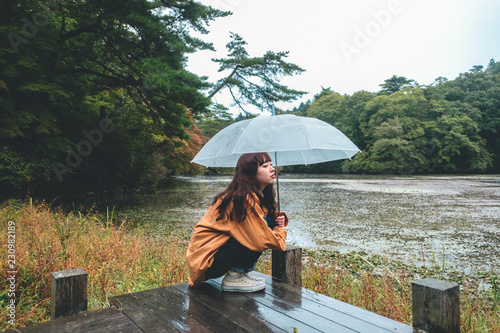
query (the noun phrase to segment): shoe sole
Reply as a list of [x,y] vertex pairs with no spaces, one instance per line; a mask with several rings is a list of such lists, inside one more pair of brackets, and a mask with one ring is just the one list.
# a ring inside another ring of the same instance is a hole
[[222,290],[224,291],[237,292],[254,292],[259,291],[265,289],[265,284],[261,284],[263,285],[258,285],[253,287],[243,286],[222,286]]

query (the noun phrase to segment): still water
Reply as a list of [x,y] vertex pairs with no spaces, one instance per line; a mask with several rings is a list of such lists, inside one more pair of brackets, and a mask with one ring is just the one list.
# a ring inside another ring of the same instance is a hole
[[[414,176],[400,177],[309,175],[281,175],[279,181],[281,210],[286,212],[290,220],[289,229],[294,229],[295,237],[291,244],[312,249],[328,249],[342,251],[362,251],[383,255],[408,263],[421,265],[424,257],[427,264],[433,262],[432,253],[439,264],[443,263],[443,251],[446,266],[453,266],[467,273],[489,270],[500,272],[500,175],[486,176]],[[179,234],[189,237],[193,227],[203,215],[211,203],[214,196],[229,184],[231,177],[176,178],[172,188],[152,195],[142,195],[136,204],[118,210],[119,217],[128,219],[144,227],[153,234]]]

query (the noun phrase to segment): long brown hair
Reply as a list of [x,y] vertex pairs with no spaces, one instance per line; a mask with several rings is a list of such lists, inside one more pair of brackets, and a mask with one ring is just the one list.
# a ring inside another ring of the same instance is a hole
[[[265,163],[271,161],[270,155],[263,153],[251,153],[243,154],[239,159],[237,163],[234,176],[230,184],[227,189],[217,195],[214,199],[213,205],[221,198],[223,199],[218,207],[219,216],[216,220],[226,220],[228,218],[232,220],[237,220],[241,222],[246,218],[248,206],[247,195],[253,196],[255,193],[260,201],[260,207],[268,210],[268,215],[273,216],[276,211],[277,207],[275,200],[275,195],[274,188],[272,184],[266,186],[262,191],[259,183],[256,177],[257,171],[260,166]],[[228,205],[233,201],[233,206],[228,217],[226,212]],[[255,212],[255,207],[250,208]]]

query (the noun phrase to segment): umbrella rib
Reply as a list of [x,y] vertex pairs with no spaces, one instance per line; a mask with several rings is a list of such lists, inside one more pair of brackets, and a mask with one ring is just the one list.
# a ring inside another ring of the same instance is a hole
[[209,157],[214,159],[214,165],[216,165],[216,159],[220,156],[218,155],[231,144],[231,141],[230,141],[224,146],[223,146],[219,149],[218,149],[214,155],[214,156]]
[[302,150],[299,151],[299,152],[302,159],[304,165],[308,165],[308,163],[307,163],[305,158],[302,152]]
[[[311,146],[309,135],[309,134],[306,128],[302,119],[303,118],[298,118],[302,127],[302,128],[306,135],[305,134],[306,143],[310,150],[314,150],[313,149]],[[300,155],[302,159],[304,165],[307,165],[306,159],[303,154],[301,149],[300,151]]]
[[[238,140],[234,146],[232,151],[231,152],[231,156],[233,156],[234,152],[236,149],[237,146],[238,148],[239,143],[241,140],[243,136],[243,134],[239,136],[238,139]],[[247,128],[246,127],[244,128],[240,128],[243,132],[245,132],[243,131]]]
[[306,128],[304,124],[303,118],[302,120],[299,116],[300,125],[301,123],[302,128],[306,135],[305,136],[307,144],[310,149],[312,149],[310,141],[309,133]]

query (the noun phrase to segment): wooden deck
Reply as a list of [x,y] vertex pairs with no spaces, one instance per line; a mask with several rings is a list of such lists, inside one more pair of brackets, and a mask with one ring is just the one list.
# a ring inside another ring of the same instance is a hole
[[221,279],[208,281],[198,288],[189,288],[187,284],[182,284],[113,297],[111,301],[115,307],[85,313],[19,329],[20,332],[170,332],[330,332],[413,332],[412,327],[308,290],[273,281],[270,276],[254,273],[266,279],[266,290],[254,293],[228,293],[221,290]]
[[144,332],[138,327],[117,308],[112,307],[95,311],[85,312],[73,316],[65,317],[21,328],[5,330],[7,332],[38,333],[68,333],[91,332],[139,332]]

